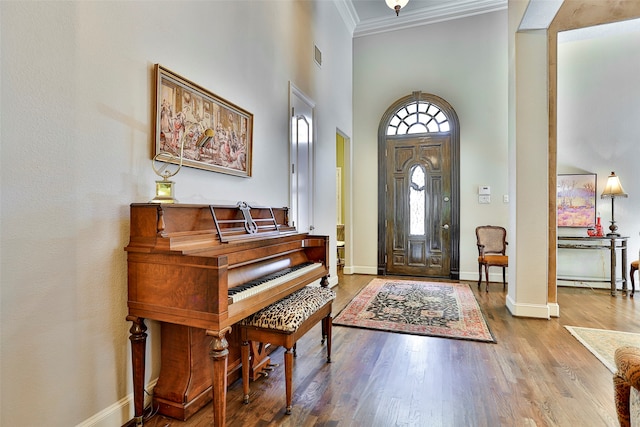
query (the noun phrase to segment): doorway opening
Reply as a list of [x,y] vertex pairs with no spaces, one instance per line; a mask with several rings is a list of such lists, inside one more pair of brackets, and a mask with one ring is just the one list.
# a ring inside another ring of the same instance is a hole
[[348,226],[348,215],[350,203],[349,181],[350,171],[350,157],[349,153],[350,145],[350,139],[343,133],[339,129],[336,132],[336,229],[336,239],[337,253],[336,264],[338,269],[344,270],[347,263],[347,249],[349,245],[346,230]]
[[315,186],[314,163],[314,143],[315,139],[314,118],[315,103],[292,84],[290,84],[290,220],[291,224],[300,232],[310,232],[314,230],[314,192]]

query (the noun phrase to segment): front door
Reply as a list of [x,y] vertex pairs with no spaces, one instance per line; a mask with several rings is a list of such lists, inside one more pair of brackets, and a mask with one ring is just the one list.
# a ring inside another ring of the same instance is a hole
[[386,210],[387,214],[386,229],[387,256],[386,269],[389,274],[421,276],[446,277],[450,276],[450,254],[451,240],[450,236],[451,212],[450,145],[450,136],[427,136],[415,138],[388,139],[387,144],[387,185]]
[[379,131],[379,171],[378,274],[390,274],[459,279],[459,126],[456,113],[446,101],[434,95],[416,92],[399,100],[387,110],[381,121]]

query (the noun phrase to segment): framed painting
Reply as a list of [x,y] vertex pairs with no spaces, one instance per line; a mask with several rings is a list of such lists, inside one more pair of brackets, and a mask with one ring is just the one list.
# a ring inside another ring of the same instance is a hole
[[[180,164],[180,156],[182,151],[182,165],[243,177],[251,177],[252,152],[253,114],[212,93],[200,86],[156,64],[155,69],[155,116],[154,149],[152,154],[156,160],[168,163]],[[205,132],[214,136],[201,147],[196,144]]]
[[597,174],[559,174],[557,177],[557,227],[589,227],[594,225],[596,221],[596,196]]

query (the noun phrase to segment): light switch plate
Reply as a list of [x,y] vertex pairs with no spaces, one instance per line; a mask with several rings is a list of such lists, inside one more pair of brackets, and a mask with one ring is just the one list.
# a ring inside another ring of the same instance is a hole
[[478,200],[479,203],[482,204],[489,204],[491,201],[490,195],[479,195]]

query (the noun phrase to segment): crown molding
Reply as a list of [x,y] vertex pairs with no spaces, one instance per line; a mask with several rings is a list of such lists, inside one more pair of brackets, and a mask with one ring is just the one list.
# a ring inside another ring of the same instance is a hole
[[348,31],[353,35],[355,29],[359,23],[359,19],[356,11],[351,0],[333,0],[336,7],[346,26]]
[[[409,28],[467,17],[507,9],[508,0],[460,0],[462,1],[438,3],[411,13],[406,13],[392,20],[386,18],[379,18],[359,21],[356,13],[356,25],[353,35],[354,38]],[[354,9],[351,0],[341,0],[351,4],[351,9]]]

